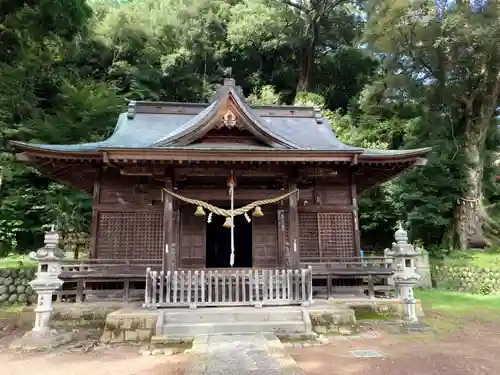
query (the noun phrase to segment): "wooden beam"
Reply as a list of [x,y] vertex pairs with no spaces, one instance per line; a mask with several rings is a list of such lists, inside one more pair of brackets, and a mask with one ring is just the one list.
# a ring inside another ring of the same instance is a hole
[[100,198],[101,186],[101,180],[102,174],[100,168],[94,181],[93,190],[92,216],[91,228],[90,247],[90,259],[96,259],[98,255],[97,252],[97,245],[99,218],[99,211],[98,207]]
[[335,213],[339,213],[352,212],[354,208],[352,205],[348,205],[330,204],[328,205],[312,204],[305,206],[298,206],[298,212],[319,213],[323,212],[326,213],[330,212]]
[[277,211],[278,235],[277,241],[278,249],[277,253],[278,259],[277,259],[279,267],[283,267],[287,266],[287,262],[285,248],[286,237],[285,226],[285,216],[283,208],[281,206]]
[[[229,202],[228,194],[226,188],[219,189],[179,189],[175,191],[178,194],[189,198],[207,201],[222,201]],[[270,189],[239,189],[236,186],[235,193],[235,201],[242,200],[248,201],[251,200],[270,199],[285,194],[286,190]]]
[[[293,193],[289,198],[289,237],[290,249],[291,267],[296,269],[299,265],[300,260],[299,237],[298,207],[297,195]],[[294,179],[289,182],[289,191],[297,190],[297,184]]]
[[247,161],[268,163],[279,162],[314,163],[312,162],[335,163],[350,163],[352,160],[352,153],[334,151],[288,150],[278,151],[275,149],[246,151],[248,150],[213,150],[154,148],[146,149],[114,149],[109,148],[105,151],[110,161],[123,161],[138,160],[145,161],[150,160],[174,162],[175,161],[196,161],[205,162],[209,161],[220,162],[226,161],[232,163],[249,162]]
[[[172,270],[173,232],[173,200],[171,195],[167,194],[163,194],[164,200],[164,216],[163,220],[164,234],[163,261],[163,270],[165,273],[170,270]],[[165,180],[165,188],[171,190],[173,189],[172,179],[168,176]]]
[[354,247],[355,245],[354,253],[355,257],[360,255],[361,246],[359,224],[358,210],[357,195],[356,182],[354,172],[351,175],[350,182],[351,194],[352,204],[353,222],[354,234],[353,232],[354,238]]

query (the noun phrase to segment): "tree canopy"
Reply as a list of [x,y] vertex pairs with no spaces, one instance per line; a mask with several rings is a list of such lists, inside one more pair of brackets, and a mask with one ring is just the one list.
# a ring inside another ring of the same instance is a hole
[[16,140],[50,143],[71,143],[104,139],[110,134],[126,99],[182,101],[206,101],[229,70],[252,103],[313,103],[322,105],[339,139],[356,146],[398,149],[433,146],[428,164],[364,193],[360,200],[360,218],[363,246],[383,247],[392,243],[392,232],[397,220],[405,220],[413,239],[432,249],[469,247],[479,240],[494,246],[498,241],[498,197],[495,160],[499,144],[497,112],[500,89],[500,0],[439,1],[419,0],[197,0],[34,0],[0,2],[0,210],[0,253],[25,252],[40,244],[43,226],[54,222],[66,233],[89,233],[92,206],[87,196],[56,183],[29,167],[15,163],[7,141]]

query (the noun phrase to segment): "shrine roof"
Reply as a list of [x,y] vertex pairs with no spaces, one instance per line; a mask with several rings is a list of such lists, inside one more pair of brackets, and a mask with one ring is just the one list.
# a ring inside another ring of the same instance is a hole
[[[103,141],[66,145],[37,144],[13,141],[11,143],[15,149],[26,152],[32,151],[73,154],[96,154],[111,150],[135,150],[156,151],[168,149],[174,150],[247,151],[257,150],[268,152],[314,152],[358,154],[360,159],[390,159],[396,157],[423,157],[429,152],[430,148],[411,150],[386,150],[364,149],[347,145],[337,139],[328,120],[322,116],[319,108],[311,107],[267,105],[250,106],[246,102],[239,88],[235,86],[233,80],[226,80],[224,85],[220,86],[215,99],[209,104],[131,101],[126,112],[120,114],[112,135]],[[225,127],[230,130],[237,128],[251,134],[257,141],[251,144],[235,142],[229,138],[222,142],[199,142],[209,131]]]

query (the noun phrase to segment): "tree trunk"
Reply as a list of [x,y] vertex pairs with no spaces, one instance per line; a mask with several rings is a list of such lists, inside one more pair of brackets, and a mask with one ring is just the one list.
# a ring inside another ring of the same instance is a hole
[[467,162],[467,168],[465,177],[466,187],[463,196],[459,198],[456,215],[456,224],[455,228],[457,244],[460,249],[466,249],[470,247],[471,242],[477,246],[485,243],[482,225],[483,223],[480,207],[482,203],[483,182],[483,175],[484,165],[482,159],[481,152],[484,148],[486,129],[480,129],[474,134],[466,134],[465,149],[465,155]]
[[297,92],[307,92],[311,91],[314,71],[314,67],[316,47],[318,35],[318,30],[317,19],[313,18],[310,22],[309,29],[311,30],[311,34],[304,47],[302,48],[301,53],[299,77],[297,87]]
[[466,188],[456,207],[455,225],[456,243],[460,249],[466,249],[472,247],[485,247],[487,243],[482,226],[487,219],[487,214],[483,208],[483,177],[484,165],[482,152],[485,148],[486,137],[491,126],[494,126],[494,118],[497,108],[497,103],[500,91],[500,70],[485,67],[485,78],[482,85],[478,87],[466,98],[461,99],[464,105],[466,124],[464,151],[466,160]]
[[310,92],[312,85],[312,78],[314,70],[314,47],[309,44],[302,50],[302,57],[300,66],[299,77],[296,92]]

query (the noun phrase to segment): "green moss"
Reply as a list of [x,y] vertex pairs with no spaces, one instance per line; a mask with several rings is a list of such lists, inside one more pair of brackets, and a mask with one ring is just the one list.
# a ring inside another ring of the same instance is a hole
[[362,320],[368,320],[372,319],[379,320],[383,320],[388,319],[388,314],[384,314],[374,311],[370,309],[355,309],[355,316],[357,321]]

